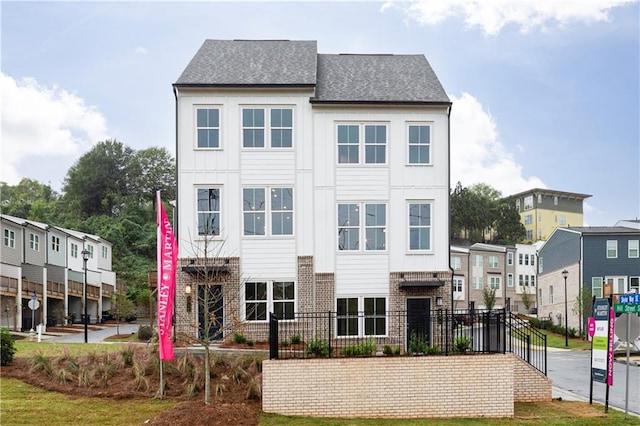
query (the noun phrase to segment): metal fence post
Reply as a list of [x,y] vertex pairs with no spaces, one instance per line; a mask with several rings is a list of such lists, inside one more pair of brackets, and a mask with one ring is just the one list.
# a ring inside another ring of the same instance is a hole
[[278,318],[272,311],[269,316],[269,353],[270,359],[279,359],[278,346],[279,339],[278,332]]
[[327,338],[328,348],[328,353],[329,351],[328,357],[331,358],[332,354],[332,346],[331,342],[332,330],[332,324],[331,311],[329,311],[328,314],[328,334]]

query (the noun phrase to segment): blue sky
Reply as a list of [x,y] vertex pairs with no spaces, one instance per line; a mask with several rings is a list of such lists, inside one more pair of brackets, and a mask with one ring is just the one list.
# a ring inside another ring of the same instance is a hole
[[613,225],[618,220],[640,217],[640,7],[638,0],[496,0],[397,1],[393,2],[24,2],[1,1],[1,60],[0,91],[2,98],[0,180],[13,185],[26,176],[60,189],[67,170],[98,141],[112,137],[137,150],[159,145],[175,153],[175,105],[171,86],[205,39],[272,39],[317,40],[319,53],[368,53],[425,54],[452,100],[452,184],[487,183],[507,195],[537,187],[593,195],[585,202],[585,225]]

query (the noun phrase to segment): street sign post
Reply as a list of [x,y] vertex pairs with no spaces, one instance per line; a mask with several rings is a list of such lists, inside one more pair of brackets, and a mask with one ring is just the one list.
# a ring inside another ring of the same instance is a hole
[[629,364],[631,340],[631,313],[640,314],[640,294],[626,294],[619,296],[619,303],[614,304],[614,309],[616,314],[627,314],[626,321],[626,378],[625,401],[625,419],[628,413],[629,376]]

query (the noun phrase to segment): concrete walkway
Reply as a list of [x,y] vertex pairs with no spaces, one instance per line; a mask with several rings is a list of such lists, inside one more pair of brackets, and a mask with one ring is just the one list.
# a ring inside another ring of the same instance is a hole
[[[122,323],[117,328],[115,324],[91,324],[88,326],[87,339],[88,343],[101,343],[106,339],[114,335],[118,334],[136,334],[141,324],[133,323]],[[71,332],[59,332],[47,331],[40,336],[41,342],[46,343],[84,343],[84,328],[81,326],[74,326]],[[30,338],[30,332],[19,332],[21,333],[11,332],[14,334],[21,335],[26,338]],[[39,338],[36,333],[34,341]]]

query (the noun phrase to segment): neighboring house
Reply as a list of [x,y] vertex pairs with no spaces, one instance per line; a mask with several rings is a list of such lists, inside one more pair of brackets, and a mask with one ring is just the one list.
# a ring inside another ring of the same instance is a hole
[[[530,313],[537,308],[537,291],[536,287],[537,275],[537,253],[539,249],[543,244],[539,242],[534,244],[516,244],[515,263],[515,286],[517,297],[520,302],[513,310],[517,312],[525,313]],[[529,307],[528,312],[525,306],[525,299]]]
[[453,290],[453,309],[457,311],[466,311],[469,307],[469,290],[468,286],[469,280],[469,247],[455,246],[450,246],[450,265],[453,272],[452,288]]
[[268,312],[275,312],[281,319],[294,319],[294,312],[335,312],[343,318],[357,312],[380,319],[374,330],[365,329],[363,323],[339,320],[338,335],[385,335],[388,331],[384,313],[391,311],[427,312],[436,307],[451,308],[451,273],[449,269],[449,116],[451,103],[424,55],[318,54],[315,41],[206,40],[173,86],[176,99],[177,139],[177,231],[180,256],[177,280],[176,320],[178,332],[197,333],[189,326],[203,317],[203,303],[191,305],[183,290],[195,286],[206,257],[215,257],[217,288],[223,299],[224,314],[215,318],[226,331],[237,321],[267,328]]
[[[33,324],[61,325],[65,318],[73,316],[80,322],[83,311],[84,265],[81,253],[86,247],[91,253],[100,252],[101,259],[90,258],[87,264],[87,310],[91,322],[97,322],[100,318],[102,309],[108,309],[108,296],[114,291],[116,276],[111,269],[111,244],[99,237],[67,229],[50,226],[46,224],[2,214],[0,218],[1,231],[3,239],[0,249],[0,324],[8,328],[29,330]],[[29,301],[35,297],[40,305],[34,312],[29,307]]]
[[521,221],[525,227],[526,231],[525,241],[533,242],[547,239],[557,227],[583,226],[583,201],[592,195],[537,188],[530,190],[512,195],[505,198],[514,202],[520,215]]
[[[611,227],[580,227],[558,228],[550,237],[539,251],[538,276],[538,316],[547,316],[560,324],[564,324],[565,300],[567,304],[568,322],[569,327],[578,329],[581,321],[583,330],[586,318],[575,309],[581,287],[596,297],[605,297],[612,293],[617,294],[632,292],[638,292],[640,276],[640,229],[621,226]],[[565,296],[563,270],[567,271],[567,292]]]

